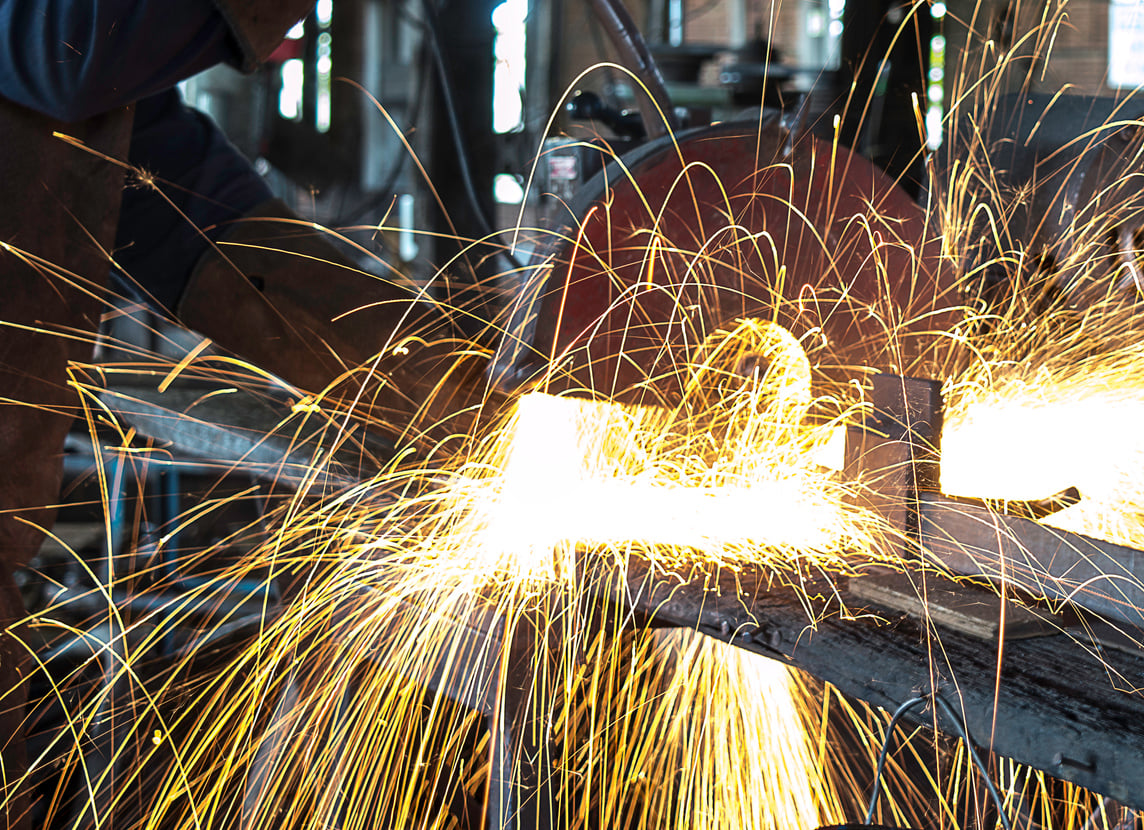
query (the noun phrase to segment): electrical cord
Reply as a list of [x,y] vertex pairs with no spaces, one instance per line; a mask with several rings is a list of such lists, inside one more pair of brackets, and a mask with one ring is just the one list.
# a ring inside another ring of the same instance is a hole
[[525,266],[514,256],[510,245],[505,244],[498,233],[493,230],[492,224],[482,205],[473,180],[469,157],[458,115],[451,80],[440,45],[436,14],[432,0],[423,0],[425,23],[429,36],[430,46],[440,83],[443,105],[458,161],[460,176],[470,208],[486,238],[500,242],[503,255],[515,270],[523,270]]
[[989,793],[998,811],[998,816],[1004,830],[1013,830],[1012,825],[999,792],[978,752],[970,735],[967,723],[940,694],[933,692],[926,695],[911,698],[902,704],[894,713],[887,727],[886,736],[877,762],[872,795],[863,824],[872,825],[882,787],[882,781],[895,726],[912,710],[921,705],[932,701],[937,709],[941,711],[953,726],[956,734],[965,743],[972,762],[985,781]]

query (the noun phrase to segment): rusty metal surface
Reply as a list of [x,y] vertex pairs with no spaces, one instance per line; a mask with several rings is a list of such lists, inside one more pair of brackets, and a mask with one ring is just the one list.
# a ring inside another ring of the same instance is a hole
[[[1044,525],[1031,517],[1047,508],[1041,503],[1012,504],[948,497],[939,492],[940,441],[943,415],[939,383],[883,374],[873,379],[870,401],[874,410],[865,423],[848,429],[846,473],[849,480],[863,482],[863,505],[876,511],[897,534],[902,557],[926,556],[957,574],[981,578],[1040,597],[1072,603],[1131,629],[1144,629],[1144,552]],[[1080,498],[1074,489],[1049,499],[1064,507]]]
[[[862,505],[872,510],[904,540],[918,539],[918,498],[921,491],[937,489],[940,479],[940,444],[943,416],[941,382],[879,373],[872,378],[870,397],[873,407],[863,423],[848,426],[846,431],[845,474],[849,480],[861,482]],[[919,553],[902,550],[903,555]]]
[[920,505],[920,544],[955,573],[985,577],[992,581],[1036,595],[1074,603],[1121,624],[1144,630],[1144,552],[1058,529],[1025,518],[1008,516],[991,509],[927,493]]
[[[845,586],[823,582],[806,585],[820,599],[808,603],[802,591],[775,584],[769,571],[747,567],[732,573],[657,574],[638,562],[610,582],[602,576],[599,588],[617,598],[634,597],[637,610],[659,625],[693,628],[709,636],[796,667],[854,697],[890,710],[922,691],[934,689],[964,711],[970,731],[980,744],[998,753],[1112,797],[1129,806],[1144,809],[1144,695],[1144,653],[1106,652],[1080,628],[1051,636],[1004,642],[982,639],[903,614],[880,612],[880,619],[863,614],[869,604],[857,599]],[[856,616],[845,620],[838,614],[839,600]],[[931,577],[917,577],[919,589]]]

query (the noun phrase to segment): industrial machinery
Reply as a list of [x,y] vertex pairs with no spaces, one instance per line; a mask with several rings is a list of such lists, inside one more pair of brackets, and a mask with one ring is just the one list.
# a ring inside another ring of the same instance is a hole
[[[822,376],[861,380],[870,414],[848,432],[844,477],[868,483],[868,507],[892,529],[903,572],[823,582],[820,593],[836,600],[813,622],[796,592],[776,586],[765,567],[693,574],[687,580],[635,562],[623,573],[586,559],[581,564],[602,606],[620,605],[658,626],[688,628],[804,670],[857,698],[890,710],[921,693],[941,694],[960,712],[970,733],[988,749],[1139,808],[1144,806],[1144,728],[1136,686],[1144,671],[1144,656],[1130,636],[1144,625],[1144,569],[1140,551],[1047,527],[1038,520],[1076,499],[1068,490],[1042,502],[992,503],[949,497],[940,491],[942,408],[940,384],[905,374],[926,372],[925,333],[952,324],[953,285],[937,258],[937,235],[918,206],[871,164],[771,113],[756,123],[715,125],[653,140],[604,168],[570,205],[570,222],[535,268],[537,277],[513,310],[514,321],[491,370],[502,385],[534,383],[639,404],[674,404],[683,393],[678,367],[707,335],[739,317],[761,316],[796,334]],[[448,664],[422,666],[417,681],[482,715],[494,736],[487,827],[546,827],[559,797],[552,793],[524,685],[536,645],[491,609],[454,623]],[[142,432],[170,441],[192,455],[215,455],[232,444],[231,460],[271,470],[276,458],[304,471],[305,445],[265,437],[290,414],[270,418],[264,428],[235,419],[250,410],[232,396],[204,423],[203,411],[188,425],[163,413],[183,406],[153,393],[124,395],[111,391],[104,401]],[[886,349],[885,320],[896,312],[894,348]],[[1002,592],[972,587],[963,576],[1005,587]],[[488,654],[507,653],[519,676]],[[915,713],[915,719],[949,729],[949,722]],[[872,612],[842,618],[841,607]],[[1055,600],[1052,610],[1029,598]]]
[[[989,749],[1144,810],[1144,728],[1139,693],[1144,657],[1129,635],[1144,626],[1144,552],[1049,528],[1038,520],[1075,497],[1067,491],[1042,503],[993,504],[949,497],[940,491],[942,404],[939,385],[928,380],[927,333],[954,324],[955,286],[940,257],[940,234],[916,203],[868,161],[808,131],[798,113],[762,112],[758,119],[668,133],[670,115],[646,50],[622,19],[612,21],[659,105],[644,111],[651,140],[608,164],[575,193],[554,243],[533,263],[529,290],[516,299],[491,374],[500,386],[535,384],[643,405],[673,404],[683,394],[678,367],[709,334],[741,317],[762,317],[795,334],[822,377],[863,385],[870,414],[848,431],[844,476],[867,481],[870,508],[895,532],[901,572],[824,582],[821,594],[837,598],[828,609],[870,609],[858,618],[828,612],[812,622],[796,593],[774,585],[767,569],[751,567],[668,579],[651,564],[634,562],[623,572],[585,559],[579,564],[602,606],[620,605],[659,626],[690,629],[802,669],[855,697],[890,710],[923,692],[952,700],[972,735]],[[417,681],[482,715],[492,737],[486,827],[548,827],[555,802],[523,682],[489,654],[509,654],[508,665],[527,666],[537,645],[490,609],[455,622],[445,662],[420,667]],[[327,426],[276,438],[276,429],[297,415],[287,401],[250,403],[233,390],[220,396],[108,388],[102,403],[128,423],[190,456],[210,458],[285,482],[291,472],[312,482],[308,440],[320,445]],[[385,458],[385,446],[354,435],[342,468],[322,467],[338,484],[369,474],[361,459]],[[1050,610],[968,585],[957,577],[971,577],[1062,604]],[[606,20],[619,4],[600,2]]]
[[[1144,626],[1144,559],[1139,551],[1051,528],[1038,521],[1077,498],[1068,490],[1041,503],[991,504],[947,497],[940,491],[941,394],[928,363],[924,334],[955,324],[954,313],[933,314],[964,300],[940,255],[942,228],[928,227],[918,205],[869,162],[807,132],[798,113],[763,112],[756,122],[718,124],[660,137],[610,163],[571,200],[568,220],[527,297],[520,299],[496,368],[498,380],[651,405],[677,403],[685,355],[711,332],[738,318],[761,315],[794,333],[823,377],[863,378],[875,415],[848,435],[846,476],[874,482],[871,506],[900,533],[902,558],[918,567],[910,577],[856,579],[842,591],[843,605],[892,609],[883,623],[828,617],[811,626],[796,597],[771,590],[765,570],[707,575],[685,586],[637,568],[613,583],[616,596],[634,597],[639,611],[666,625],[683,626],[790,663],[862,699],[891,710],[923,689],[955,698],[971,730],[989,749],[1138,808],[1144,806],[1138,679],[1144,660],[1134,638]],[[1124,190],[1139,139],[1131,105],[1020,97],[998,107],[995,136],[977,137],[974,151],[1002,160],[996,174],[1024,216],[1008,225],[1012,250],[1044,251],[1021,262],[1033,274],[984,269],[981,296],[995,300],[1052,273],[1055,293],[1083,305],[1112,281],[1131,297],[1138,289],[1139,208]],[[920,551],[937,558],[949,577],[973,577],[1024,597],[1044,597],[1064,603],[1065,615],[1034,612],[958,581],[922,573]],[[966,274],[987,263],[1012,261],[985,229],[956,265]],[[1108,255],[1089,257],[1097,236]],[[881,368],[885,374],[854,373],[858,366]],[[896,332],[887,350],[887,324]]]
[[[668,389],[648,390],[646,378],[670,377],[681,356],[715,330],[735,319],[760,315],[779,323],[799,337],[816,328],[816,338],[805,340],[812,363],[867,365],[921,372],[922,348],[908,330],[948,326],[953,319],[925,314],[956,303],[950,281],[940,264],[940,239],[915,201],[873,164],[833,140],[820,139],[808,127],[806,109],[760,111],[755,119],[669,132],[674,120],[658,72],[637,32],[610,1],[594,3],[614,40],[648,91],[648,103],[641,110],[650,140],[616,158],[604,157],[603,171],[585,181],[568,202],[535,279],[513,305],[509,333],[497,359],[496,380],[511,387],[548,370],[564,376],[558,385],[574,384],[624,401],[673,394]],[[884,354],[886,319],[876,320],[879,311],[896,318],[895,354]],[[569,152],[562,144],[551,153]]]
[[[601,608],[623,609],[600,618],[621,619],[632,614],[656,626],[687,628],[799,668],[852,696],[889,710],[920,694],[939,694],[952,703],[971,733],[985,748],[1109,796],[1130,807],[1143,808],[1144,736],[1136,678],[1144,676],[1144,654],[1128,635],[1144,626],[1144,572],[1140,552],[1042,525],[1037,519],[1075,498],[1066,492],[1052,502],[992,504],[945,496],[938,487],[942,407],[937,383],[880,373],[872,378],[870,416],[847,433],[846,474],[870,481],[868,505],[899,531],[895,541],[902,568],[847,580],[823,575],[821,585],[805,584],[801,593],[775,583],[769,568],[749,566],[682,577],[634,560],[625,571],[588,557],[579,564]],[[438,663],[421,665],[412,679],[483,716],[493,736],[487,827],[548,827],[560,796],[553,793],[528,695],[537,639],[490,607],[455,621]],[[274,431],[291,416],[233,393],[213,409],[211,423],[179,421],[180,393],[119,388],[104,393],[104,402],[122,419],[164,440],[176,440],[184,453],[251,468],[284,481],[269,464],[277,455],[303,471],[310,441],[321,445],[320,430],[306,430],[307,439]],[[813,621],[806,613],[806,593],[833,598]],[[1006,586],[1001,595],[956,578],[960,574]],[[1058,599],[1053,609],[1014,598],[1021,595]],[[951,730],[952,725],[917,711],[916,720]],[[352,481],[351,467],[337,465],[328,474]]]

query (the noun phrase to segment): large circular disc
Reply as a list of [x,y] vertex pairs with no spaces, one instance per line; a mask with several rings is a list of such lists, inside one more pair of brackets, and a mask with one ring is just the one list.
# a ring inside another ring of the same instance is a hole
[[580,386],[617,399],[675,398],[679,390],[679,367],[710,332],[744,316],[773,320],[798,336],[817,369],[861,364],[899,372],[918,371],[917,358],[930,331],[950,322],[929,312],[950,305],[949,288],[939,276],[937,240],[927,239],[925,216],[916,203],[868,161],[807,134],[794,143],[774,118],[761,122],[717,124],[653,142],[611,164],[581,192],[570,210],[575,218],[551,253],[552,267],[541,290],[532,344],[536,361],[550,370],[549,381],[558,387]]

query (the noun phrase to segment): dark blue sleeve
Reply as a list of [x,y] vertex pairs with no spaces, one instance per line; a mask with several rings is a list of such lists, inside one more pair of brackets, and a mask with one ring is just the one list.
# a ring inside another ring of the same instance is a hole
[[267,185],[209,117],[186,106],[174,89],[138,102],[129,154],[130,163],[156,178],[156,188],[130,181],[124,192],[114,258],[131,279],[164,306],[171,310],[181,295],[195,262],[207,246],[200,229],[212,240],[233,221],[272,196]]
[[177,82],[219,62],[238,65],[242,58],[225,22],[210,0],[0,0],[0,96],[65,122],[75,121],[128,104],[173,86]]

